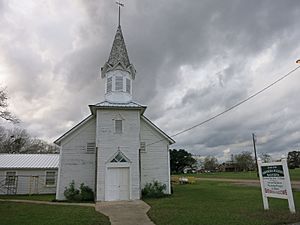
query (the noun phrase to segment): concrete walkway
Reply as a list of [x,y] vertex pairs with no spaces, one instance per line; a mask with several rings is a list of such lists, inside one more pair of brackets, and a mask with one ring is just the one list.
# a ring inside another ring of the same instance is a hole
[[149,218],[146,213],[150,208],[151,207],[144,202],[140,200],[135,200],[133,201],[128,201],[106,202],[97,202],[96,205],[96,210],[103,214],[104,214],[110,218],[111,225],[155,225]]

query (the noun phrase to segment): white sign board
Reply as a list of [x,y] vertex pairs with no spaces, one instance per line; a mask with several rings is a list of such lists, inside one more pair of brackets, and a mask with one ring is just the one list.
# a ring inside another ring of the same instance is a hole
[[259,172],[261,187],[264,206],[264,209],[269,209],[268,201],[268,197],[287,199],[289,204],[290,211],[295,214],[295,209],[293,197],[290,180],[289,173],[287,165],[287,161],[285,157],[280,162],[262,163],[259,159],[258,162]]

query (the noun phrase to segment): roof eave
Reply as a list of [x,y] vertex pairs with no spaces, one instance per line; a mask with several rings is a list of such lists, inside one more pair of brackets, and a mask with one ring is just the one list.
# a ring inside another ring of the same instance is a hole
[[85,124],[91,119],[95,116],[92,114],[90,115],[86,118],[73,127],[68,131],[64,133],[64,134],[54,141],[55,144],[59,146],[61,145],[61,141],[69,135],[74,132],[79,128]]
[[168,140],[169,144],[171,145],[175,143],[176,143],[174,139],[173,139],[163,131],[157,126],[146,117],[144,115],[140,116],[143,118],[145,122],[146,122],[156,130],[164,137]]
[[140,110],[141,112],[141,114],[142,116],[145,111],[147,107],[145,106],[138,106],[134,107],[134,106],[129,107],[119,106],[103,106],[89,105],[90,110],[93,115],[95,115],[97,109],[123,109],[136,110]]

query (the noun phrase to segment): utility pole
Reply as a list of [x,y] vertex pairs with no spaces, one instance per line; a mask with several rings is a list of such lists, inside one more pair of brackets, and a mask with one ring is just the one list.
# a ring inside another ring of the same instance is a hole
[[255,161],[256,165],[257,177],[259,177],[258,164],[257,159],[256,144],[256,140],[255,135],[256,134],[252,133],[253,145],[254,149]]

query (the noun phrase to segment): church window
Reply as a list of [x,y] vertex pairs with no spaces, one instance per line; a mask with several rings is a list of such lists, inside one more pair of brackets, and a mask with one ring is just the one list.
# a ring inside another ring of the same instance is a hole
[[129,93],[130,93],[130,88],[131,90],[130,83],[130,79],[126,78],[126,92]]
[[86,149],[88,153],[94,153],[96,148],[96,146],[95,142],[89,142],[91,143],[87,143],[87,148]]
[[120,134],[122,133],[122,120],[115,120],[115,133]]
[[118,152],[118,154],[110,161],[113,162],[127,162],[127,161],[124,155],[120,152]]
[[123,91],[123,77],[116,77],[115,90],[118,91]]
[[107,78],[107,92],[111,92],[112,90],[112,77],[108,77],[110,78]]

